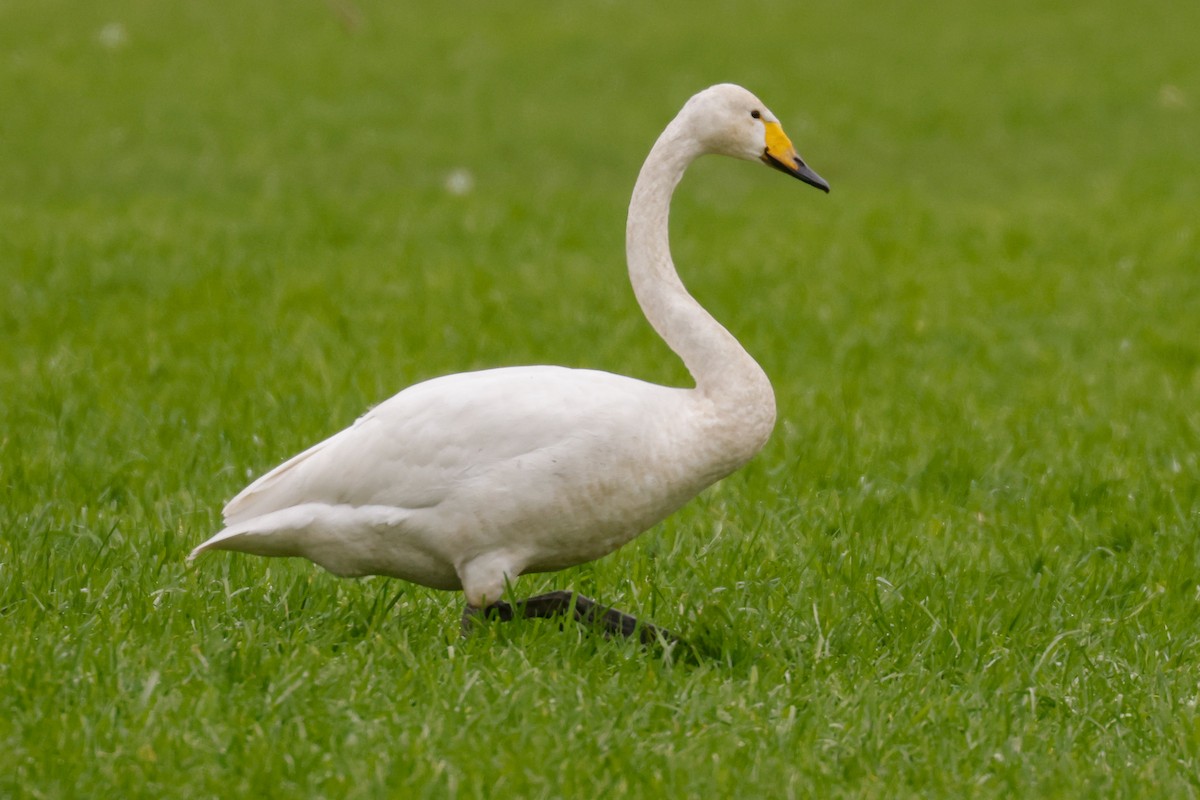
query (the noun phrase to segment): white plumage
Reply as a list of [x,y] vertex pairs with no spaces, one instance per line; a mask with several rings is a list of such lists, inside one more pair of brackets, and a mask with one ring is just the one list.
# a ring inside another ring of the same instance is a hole
[[523,573],[556,570],[605,556],[671,513],[704,488],[744,464],[764,445],[775,420],[774,398],[766,375],[730,334],[694,301],[677,278],[667,244],[669,200],[688,163],[707,152],[760,160],[828,192],[828,187],[796,154],[773,115],[747,90],[724,83],[693,96],[656,142],[639,175],[629,210],[627,253],[631,282],[647,319],[685,363],[696,381],[695,389],[670,388],[604,372],[547,366],[516,367],[450,375],[411,386],[370,411],[347,429],[301,453],[251,484],[224,508],[226,528],[196,548],[189,558],[214,548],[270,556],[304,556],[340,576],[387,575],[442,589],[463,589],[470,607],[481,608],[499,601],[506,585]]

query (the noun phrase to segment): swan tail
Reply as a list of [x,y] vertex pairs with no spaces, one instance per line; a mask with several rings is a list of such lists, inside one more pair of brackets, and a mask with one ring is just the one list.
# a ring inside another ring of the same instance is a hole
[[[268,557],[304,557],[341,577],[358,577],[369,574],[390,574],[435,586],[449,585],[453,578],[453,568],[430,554],[429,548],[411,534],[407,526],[411,513],[405,509],[382,506],[359,507],[310,503],[268,513],[229,525],[195,548],[188,557],[189,564],[209,550],[226,550]],[[412,578],[404,563],[415,564]]]
[[203,553],[210,550],[227,550],[262,556],[293,556],[302,554],[301,540],[305,530],[316,520],[316,515],[302,506],[282,510],[246,520],[228,526],[195,548],[186,559],[190,564]]

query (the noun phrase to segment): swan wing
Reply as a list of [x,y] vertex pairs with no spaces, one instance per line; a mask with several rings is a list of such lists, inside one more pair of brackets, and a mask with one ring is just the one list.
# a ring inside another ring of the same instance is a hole
[[[298,488],[304,483],[305,475],[329,460],[328,451],[338,451],[340,443],[362,437],[361,433],[356,435],[356,430],[370,418],[369,413],[359,419],[350,427],[316,444],[286,461],[254,481],[226,504],[223,510],[223,517],[227,525],[233,525],[266,513],[295,505],[286,498],[294,496]],[[304,465],[312,459],[317,463],[305,469]],[[354,442],[345,442],[353,447]]]
[[304,451],[258,479],[230,501],[223,511],[228,526],[279,510],[311,503],[416,509],[437,506],[465,480],[520,456],[594,433],[616,438],[635,422],[648,397],[676,391],[608,373],[555,367],[520,367],[450,375],[414,385],[371,410],[346,429]]

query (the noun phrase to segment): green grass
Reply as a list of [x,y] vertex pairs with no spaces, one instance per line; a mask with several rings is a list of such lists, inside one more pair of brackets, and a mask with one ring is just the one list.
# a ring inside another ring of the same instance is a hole
[[[433,12],[404,2],[43,2],[0,5],[0,796],[657,797],[1197,797],[1200,793],[1200,75],[1197,3],[1048,3],[804,4],[462,3]],[[686,663],[555,624],[522,622],[459,638],[460,597],[382,579],[340,581],[305,563],[218,555],[186,568],[185,553],[219,527],[219,507],[251,478],[415,380],[470,368],[523,363],[586,365],[676,384],[687,375],[640,318],[623,272],[624,210],[637,168],[657,133],[690,93],[719,80],[743,82],[770,103],[809,162],[834,185],[828,197],[746,163],[700,163],[682,186],[673,217],[676,258],[690,287],[759,359],[776,384],[781,423],[755,462],[616,555],[560,574],[522,578],[522,593],[571,586],[682,633],[706,654]],[[469,195],[447,193],[445,176],[462,167],[476,179]]]

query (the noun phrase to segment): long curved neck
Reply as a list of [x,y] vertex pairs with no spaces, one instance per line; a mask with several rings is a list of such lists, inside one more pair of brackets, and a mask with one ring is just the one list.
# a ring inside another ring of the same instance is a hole
[[674,191],[688,165],[703,152],[685,133],[677,118],[661,135],[644,163],[633,191],[627,225],[627,256],[630,279],[637,299],[650,324],[684,363],[694,379],[698,395],[714,404],[718,412],[740,421],[743,427],[752,427],[762,438],[753,449],[760,447],[774,423],[775,409],[773,392],[765,373],[734,337],[689,294],[677,275],[669,249],[669,205]]

